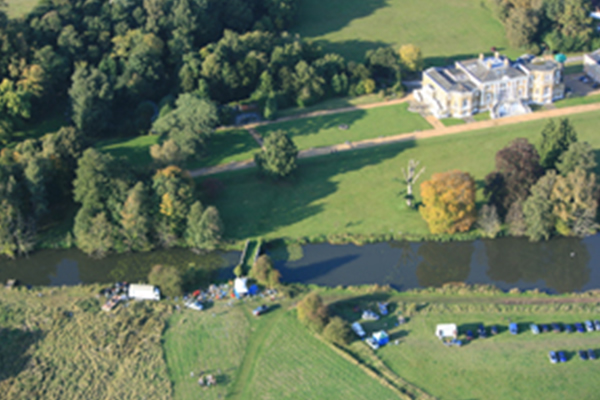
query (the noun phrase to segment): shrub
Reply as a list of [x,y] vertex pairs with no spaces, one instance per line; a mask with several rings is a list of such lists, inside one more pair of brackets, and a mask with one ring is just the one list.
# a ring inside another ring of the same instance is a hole
[[352,337],[352,333],[346,321],[336,316],[331,319],[324,329],[323,334],[326,340],[339,345],[346,345],[351,342]]
[[173,297],[182,295],[182,279],[180,274],[176,267],[170,266],[154,265],[148,276],[148,280],[151,285],[158,286],[164,295]]
[[477,222],[478,227],[486,237],[491,238],[495,238],[501,230],[501,226],[499,218],[494,205],[486,205],[481,208]]
[[297,310],[298,320],[312,330],[316,332],[322,332],[329,319],[328,315],[328,311],[321,298],[317,293],[313,292],[306,296],[303,300],[298,303]]

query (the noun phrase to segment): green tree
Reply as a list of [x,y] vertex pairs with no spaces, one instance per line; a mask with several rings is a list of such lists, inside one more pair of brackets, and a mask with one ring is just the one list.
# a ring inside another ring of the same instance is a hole
[[183,283],[181,275],[178,269],[174,266],[158,265],[152,266],[152,268],[148,276],[148,281],[151,285],[158,286],[162,294],[172,297],[182,296],[183,292],[182,287]]
[[268,120],[272,120],[276,118],[276,115],[278,110],[277,97],[275,92],[271,92],[266,99],[263,114],[264,118]]
[[346,345],[350,343],[352,339],[352,332],[346,321],[339,317],[335,316],[336,317],[331,318],[329,322],[326,326],[323,331],[323,335],[325,339],[332,343],[342,346]]
[[109,178],[111,169],[112,157],[107,154],[99,152],[93,148],[89,148],[83,152],[82,156],[78,161],[78,167],[76,171],[76,178],[73,183],[74,201],[99,209],[103,207],[106,194],[110,191],[110,180]]
[[193,249],[197,251],[210,251],[215,249],[219,242],[223,231],[223,226],[216,208],[212,206],[207,207],[204,211],[201,202],[197,201],[191,206],[187,220],[187,228],[185,234],[186,243]]
[[367,51],[365,64],[369,69],[373,78],[380,80],[395,82],[399,82],[401,78],[400,60],[398,54],[390,47],[379,47],[381,48]]
[[523,210],[523,204],[520,200],[512,204],[506,216],[506,222],[508,226],[509,233],[514,236],[523,236],[526,234],[527,226],[524,215]]
[[479,213],[477,222],[477,226],[483,233],[486,237],[491,238],[495,238],[501,230],[501,224],[495,206],[486,204],[482,208]]
[[555,223],[555,218],[553,214],[553,205],[550,197],[558,176],[554,170],[549,170],[531,189],[531,194],[523,204],[523,213],[527,227],[526,234],[531,241],[547,240],[553,232]]
[[31,158],[27,163],[27,165],[24,171],[24,176],[26,181],[26,185],[30,194],[31,201],[35,216],[39,217],[47,213],[49,207],[46,186],[49,177],[50,169],[47,160],[48,159],[39,156]]
[[269,276],[273,268],[273,264],[271,258],[267,255],[262,255],[257,258],[250,271],[249,276],[257,281],[261,285],[265,286],[269,286]]
[[149,238],[150,224],[150,219],[148,213],[148,197],[143,182],[139,182],[129,191],[127,199],[123,205],[120,214],[121,233],[128,250],[133,251],[146,251],[152,248]]
[[533,43],[535,37],[538,32],[538,28],[540,20],[537,10],[515,7],[509,11],[507,20],[505,21],[506,35],[511,45],[517,47],[525,47]]
[[561,175],[565,176],[579,168],[587,172],[593,171],[597,165],[595,152],[592,146],[587,142],[575,142],[570,144],[569,149],[560,155],[559,161],[555,166]]
[[93,137],[104,133],[109,127],[111,116],[111,103],[113,96],[113,91],[110,83],[106,75],[97,69],[89,67],[85,65],[78,65],[72,78],[72,85],[69,91],[72,107],[72,118],[76,127],[87,136]]
[[541,133],[542,138],[539,146],[540,162],[543,168],[547,169],[554,168],[556,164],[559,160],[562,154],[568,150],[571,144],[577,142],[577,134],[575,129],[567,118],[563,118],[557,124],[552,120],[548,121],[544,127]]
[[597,199],[598,190],[595,174],[587,172],[580,168],[576,168],[574,171],[570,172],[565,176],[557,176],[550,198],[553,205],[553,213],[556,217],[556,228],[559,233],[566,236],[588,236],[596,233],[598,225],[595,223],[598,204]]
[[155,204],[157,204],[156,215],[154,219],[155,227],[159,236],[159,240],[163,245],[168,247],[173,244],[173,241],[181,237],[185,231],[187,218],[192,202],[192,182],[187,173],[175,166],[170,166],[157,171],[153,178],[152,188],[154,192]]
[[401,64],[408,70],[414,72],[423,70],[424,62],[422,53],[420,48],[412,44],[402,45],[399,51],[400,59]]
[[297,167],[296,160],[298,153],[298,149],[290,137],[282,131],[278,130],[271,133],[265,138],[262,151],[255,155],[255,160],[260,172],[268,176],[279,179],[289,176]]
[[101,258],[107,255],[113,249],[115,236],[115,229],[109,221],[105,212],[96,213],[94,209],[84,205],[76,215],[74,225],[74,234],[77,246],[80,250],[89,255],[96,258]]
[[322,299],[316,292],[311,292],[296,305],[298,319],[300,322],[308,327],[312,330],[317,332],[321,332],[327,324],[329,320],[329,317],[327,308],[323,303]]

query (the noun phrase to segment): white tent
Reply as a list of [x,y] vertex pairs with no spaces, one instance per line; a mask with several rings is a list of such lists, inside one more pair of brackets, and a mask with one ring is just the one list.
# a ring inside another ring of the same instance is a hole
[[440,324],[436,326],[436,333],[435,331],[436,336],[440,339],[447,338],[456,338],[458,334],[458,332],[456,324]]
[[247,294],[248,293],[247,282],[247,278],[243,278],[239,277],[235,279],[234,284],[234,290],[237,296],[243,296]]

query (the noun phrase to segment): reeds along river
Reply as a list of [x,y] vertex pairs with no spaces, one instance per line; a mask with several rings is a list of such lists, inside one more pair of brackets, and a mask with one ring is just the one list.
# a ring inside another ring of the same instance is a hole
[[[296,261],[281,260],[281,251],[273,255],[285,282],[312,283],[329,286],[369,284],[388,284],[399,290],[432,286],[437,287],[449,282],[493,284],[502,289],[538,289],[554,293],[575,292],[600,288],[600,234],[585,239],[559,238],[546,242],[534,243],[518,238],[506,238],[465,242],[424,242],[420,243],[402,242],[379,243],[362,246],[348,245],[313,244],[304,246],[296,252]],[[133,282],[144,281],[152,265],[159,264],[177,265],[184,269],[191,264],[220,271],[219,276],[224,279],[234,276],[230,273],[239,260],[239,252],[215,253],[197,255],[183,248],[143,253],[113,255],[100,260],[93,259],[76,250],[44,250],[16,260],[0,259],[0,281],[16,278],[25,283],[35,285],[71,285],[81,283],[112,282],[122,280]]]

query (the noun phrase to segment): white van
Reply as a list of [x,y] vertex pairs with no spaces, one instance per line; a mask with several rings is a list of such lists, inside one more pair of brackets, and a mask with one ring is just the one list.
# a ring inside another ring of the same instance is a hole
[[151,285],[141,284],[130,284],[128,291],[128,297],[132,299],[143,300],[153,300],[157,301],[160,300],[160,290],[156,287]]

